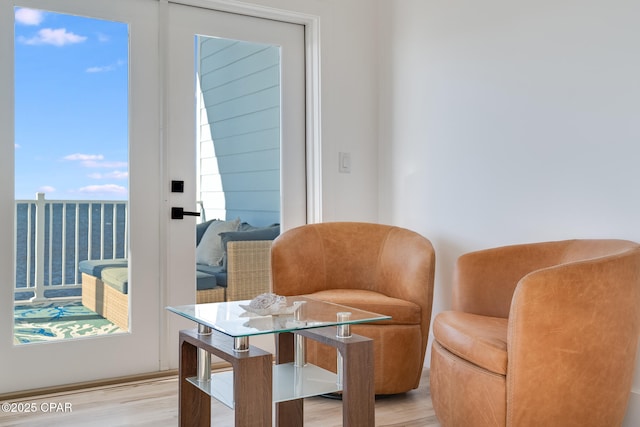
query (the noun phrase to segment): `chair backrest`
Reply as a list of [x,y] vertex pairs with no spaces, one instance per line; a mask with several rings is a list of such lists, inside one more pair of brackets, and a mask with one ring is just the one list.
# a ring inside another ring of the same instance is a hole
[[565,246],[564,250],[559,260],[560,263],[584,261],[597,258],[609,256],[614,256],[626,252],[630,249],[640,247],[637,243],[628,240],[606,239],[581,239],[579,240],[570,240],[562,242]]
[[600,257],[613,256],[639,246],[637,243],[625,240],[605,239],[575,239],[571,240],[530,243],[492,248],[468,253],[458,258],[454,275],[453,294],[453,309],[466,312],[505,318],[509,315],[513,294],[521,279],[534,272],[544,269],[577,262],[583,262]]
[[356,222],[332,222],[306,225],[289,230],[279,236],[274,242],[272,250],[273,290],[283,295],[293,295],[301,292],[308,293],[331,289],[362,289],[376,291],[393,297],[406,298],[403,286],[390,286],[390,284],[409,280],[422,282],[425,286],[433,282],[433,271],[434,253],[432,245],[427,239],[415,232],[399,227],[379,224]]

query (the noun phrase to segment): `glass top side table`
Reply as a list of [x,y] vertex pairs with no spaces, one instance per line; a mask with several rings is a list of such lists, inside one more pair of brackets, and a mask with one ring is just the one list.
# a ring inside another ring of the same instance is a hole
[[[167,307],[168,310],[191,320],[207,328],[211,328],[234,338],[244,338],[257,335],[287,332],[303,329],[354,324],[390,319],[390,316],[383,315],[350,307],[301,296],[286,297],[286,303],[291,312],[274,315],[260,315],[249,312],[241,306],[249,306],[249,301],[238,301],[219,303],[196,304],[171,307]],[[237,345],[241,345],[242,341],[237,339]],[[240,347],[235,349],[240,351],[244,349]]]
[[[371,339],[351,334],[349,325],[391,319],[388,316],[300,296],[286,298],[286,306],[282,314],[261,316],[243,309],[251,301],[240,301],[167,307],[168,310],[198,323],[198,332],[181,331],[180,401],[181,423],[185,425],[194,421],[190,414],[198,413],[200,418],[210,416],[210,405],[197,403],[201,397],[189,389],[190,397],[183,393],[183,379],[207,395],[215,398],[236,411],[236,425],[244,425],[245,415],[250,424],[256,422],[256,416],[271,420],[271,403],[276,402],[276,425],[302,425],[302,398],[341,390],[352,397],[343,401],[344,425],[373,425],[373,353]],[[306,363],[304,352],[304,337],[320,341],[337,348],[338,372],[334,373]],[[271,354],[249,345],[249,337],[264,334],[276,334],[276,365],[271,367]],[[232,364],[233,371],[211,374],[211,353]],[[183,359],[185,343],[197,347],[197,370]],[[259,384],[245,384],[255,378],[268,376],[270,386],[258,392]],[[263,362],[262,367],[249,367],[249,360],[267,355],[269,362]],[[190,376],[182,369],[196,371],[197,376]],[[262,405],[257,404],[257,395],[265,400]],[[257,393],[252,399],[247,393]],[[253,402],[244,409],[248,401]],[[198,404],[197,410],[191,407]]]

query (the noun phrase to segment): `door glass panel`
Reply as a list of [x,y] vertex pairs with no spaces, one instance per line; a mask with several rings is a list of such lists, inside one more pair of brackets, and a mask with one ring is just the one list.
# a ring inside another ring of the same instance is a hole
[[232,220],[237,218],[254,226],[264,226],[280,222],[280,47],[208,36],[196,36],[197,128],[197,139],[199,174],[198,185],[198,199],[202,204],[205,214],[204,219],[221,219]]
[[34,9],[15,7],[15,14],[15,226],[14,343],[21,344],[123,332],[128,330],[128,120],[129,51],[128,24]]
[[[197,198],[201,208],[201,224],[197,228],[197,302],[201,303],[252,298],[269,290],[269,246],[249,246],[244,242],[238,243],[242,248],[226,244],[222,241],[245,239],[236,233],[227,234],[221,240],[219,231],[260,231],[261,235],[254,233],[247,240],[272,240],[279,231],[280,213],[280,47],[217,37],[196,36],[196,134],[198,167]],[[215,276],[216,288],[204,290],[211,275]],[[217,270],[210,268],[213,263]]]

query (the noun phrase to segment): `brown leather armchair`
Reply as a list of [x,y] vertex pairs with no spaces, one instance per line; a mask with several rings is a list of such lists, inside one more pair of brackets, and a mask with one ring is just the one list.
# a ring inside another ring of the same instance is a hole
[[[408,391],[418,387],[423,366],[429,331],[433,293],[435,255],[431,243],[421,235],[403,228],[385,225],[351,222],[336,222],[306,225],[286,231],[274,241],[272,248],[272,269],[273,291],[280,295],[306,295],[319,299],[392,316],[391,320],[351,326],[353,333],[374,339],[374,384],[376,394],[394,394]],[[336,372],[336,350],[308,339],[306,352],[308,362]]]
[[458,258],[453,285],[453,310],[440,313],[434,318],[430,378],[433,407],[442,426],[546,426],[614,426],[622,424],[632,383],[640,323],[640,244],[621,240],[572,240],[510,246],[469,253]]

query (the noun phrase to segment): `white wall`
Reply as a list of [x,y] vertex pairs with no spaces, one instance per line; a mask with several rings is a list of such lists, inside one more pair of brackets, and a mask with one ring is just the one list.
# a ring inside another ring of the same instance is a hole
[[[323,221],[351,220],[376,222],[378,218],[377,206],[378,200],[377,184],[378,170],[377,146],[378,142],[377,115],[378,88],[377,83],[377,47],[376,43],[377,17],[375,5],[369,0],[332,0],[332,14],[322,27],[322,86],[323,202]],[[350,174],[338,173],[338,152],[350,152],[352,167]]]
[[[611,237],[640,241],[640,207],[638,161],[640,157],[640,28],[637,24],[640,3],[632,0],[568,0],[560,2],[543,1],[471,0],[379,0],[380,42],[380,221],[411,227],[429,237],[436,247],[437,265],[434,314],[450,306],[450,281],[455,258],[466,251],[514,243],[592,237]],[[640,424],[640,378],[637,374],[625,425]]]

